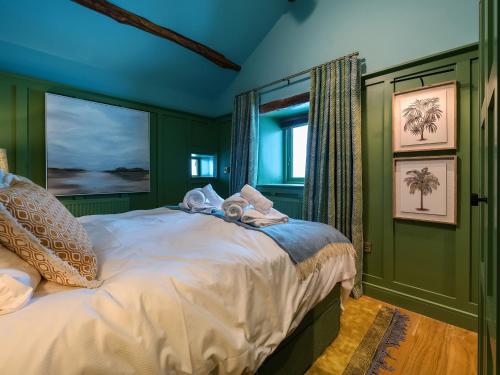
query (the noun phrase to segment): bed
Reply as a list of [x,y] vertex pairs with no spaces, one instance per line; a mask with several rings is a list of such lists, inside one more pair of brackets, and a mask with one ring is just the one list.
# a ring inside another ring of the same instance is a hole
[[349,293],[356,273],[352,256],[344,255],[330,258],[317,270],[301,281],[290,258],[272,239],[260,232],[245,229],[212,216],[199,214],[193,215],[165,208],[129,212],[124,214],[90,216],[79,218],[91,239],[100,264],[99,277],[104,283],[97,289],[72,288],[45,281],[38,288],[30,304],[19,311],[0,317],[1,346],[0,353],[0,374],[135,374],[280,373],[302,372],[338,333],[341,293]]

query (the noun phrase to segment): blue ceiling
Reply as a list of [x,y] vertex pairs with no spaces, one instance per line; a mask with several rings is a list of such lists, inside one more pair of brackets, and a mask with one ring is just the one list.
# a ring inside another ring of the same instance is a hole
[[[0,0],[0,70],[23,74],[54,81],[105,94],[192,112],[209,113],[213,98],[225,90],[238,73],[218,67],[202,57],[173,43],[129,26],[124,25],[68,0],[52,0],[48,1],[32,0]],[[145,1],[123,0],[112,0],[114,4],[151,20],[217,50],[236,63],[242,65],[246,59],[289,6],[287,0],[184,0],[149,0]]]

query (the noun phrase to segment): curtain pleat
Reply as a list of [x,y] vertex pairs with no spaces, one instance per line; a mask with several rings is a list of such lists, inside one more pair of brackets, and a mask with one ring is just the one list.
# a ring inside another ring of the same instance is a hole
[[361,85],[358,58],[354,56],[332,62],[313,69],[311,75],[308,150],[306,162],[306,174],[304,190],[304,219],[330,224],[347,236],[352,242],[357,254],[356,262],[357,274],[353,291],[355,297],[362,296],[363,230],[362,226],[361,123],[360,105]]
[[258,123],[259,115],[258,102],[259,104],[258,94],[254,91],[234,97],[234,108],[232,122],[231,149],[230,174],[230,193],[233,194],[240,191],[245,184],[256,185],[257,180],[259,129]]

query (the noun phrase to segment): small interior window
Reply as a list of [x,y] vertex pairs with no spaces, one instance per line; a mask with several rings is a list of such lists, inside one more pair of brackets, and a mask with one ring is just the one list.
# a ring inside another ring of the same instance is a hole
[[192,153],[191,156],[191,177],[196,178],[212,178],[216,177],[216,156],[208,154],[196,154]]
[[309,112],[309,101],[305,101],[309,96],[309,92],[285,99],[260,105],[259,128],[259,159],[257,184],[262,185],[303,185],[306,173],[306,166]]

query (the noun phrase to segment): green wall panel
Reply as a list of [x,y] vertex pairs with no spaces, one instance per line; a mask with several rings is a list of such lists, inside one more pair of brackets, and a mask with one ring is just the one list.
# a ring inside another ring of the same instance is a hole
[[[471,244],[477,238],[476,217],[470,206],[470,193],[477,190],[477,158],[478,136],[471,131],[478,128],[478,59],[477,46],[473,45],[368,75],[363,76],[363,147],[364,215],[365,241],[372,242],[372,252],[365,255],[364,282],[368,294],[445,321],[472,329],[476,329],[477,301],[477,274],[478,260]],[[392,220],[392,97],[392,93],[455,79],[458,83],[458,146],[457,151],[412,153],[399,153],[394,156],[406,156],[444,154],[456,154],[459,160],[458,173],[458,225],[454,226],[413,221]]]
[[16,168],[16,156],[14,152],[15,148],[15,87],[8,82],[6,82],[0,86],[0,147],[7,149],[9,161],[11,168]]
[[215,119],[215,125],[218,131],[219,137],[219,147],[218,170],[218,177],[216,187],[217,191],[221,196],[226,197],[229,195],[229,170],[230,162],[231,140],[232,118],[231,114]]
[[394,226],[394,275],[393,280],[398,283],[448,296],[455,297],[455,282],[456,230],[452,228],[414,222],[396,222]]
[[158,170],[159,180],[158,205],[174,204],[180,201],[187,190],[189,185],[189,152],[190,120],[183,117],[161,114],[159,123],[158,152],[159,165]]
[[364,191],[370,191],[372,194],[364,194],[363,209],[365,238],[371,243],[373,251],[369,256],[369,260],[365,264],[365,272],[375,277],[383,277],[383,252],[381,251],[383,244],[383,231],[380,230],[379,221],[380,213],[383,212],[384,205],[383,194],[383,186],[380,182],[383,169],[384,141],[384,97],[383,93],[384,87],[383,80],[366,86],[362,93],[362,108],[364,108],[362,119],[363,129],[362,133],[363,180],[363,187]]
[[191,120],[190,129],[190,134],[191,144],[193,151],[198,151],[202,153],[216,153],[218,150],[218,143],[216,140],[214,129],[212,122],[203,121],[195,120]]
[[[479,241],[479,210],[472,209],[470,218],[471,232],[469,247],[469,267],[468,271],[470,275],[469,294],[470,298],[469,302],[478,303],[479,279],[479,253],[475,250]],[[480,127],[476,125],[474,120],[479,118],[479,73],[479,60],[474,60],[471,65],[471,95],[470,99],[471,105],[470,120],[471,118],[470,139],[470,145],[479,145],[479,137]],[[470,186],[471,192],[479,192],[479,147],[471,147],[471,152],[470,157],[471,161]]]
[[[105,96],[50,82],[0,72],[0,147],[7,148],[10,167],[13,172],[27,177],[44,187],[46,182],[45,119],[45,93],[50,92],[150,112],[151,182],[151,193],[122,194],[60,198],[65,202],[73,200],[99,200],[112,202],[119,198],[128,198],[130,209],[146,209],[179,202],[188,188],[193,185],[189,172],[189,156],[191,152],[203,150],[207,152],[218,152],[220,148],[219,143],[223,127],[219,127],[214,119],[189,114]],[[211,179],[214,185],[221,185],[217,179]],[[105,207],[104,203],[95,207]],[[199,181],[202,184],[208,181]]]
[[[46,174],[45,167],[46,163],[45,146],[45,94],[43,89],[37,87],[29,89],[27,108],[28,124],[27,140],[28,142],[28,177],[41,186],[46,186]],[[23,105],[22,113],[25,113]],[[18,123],[16,127],[20,127]]]

